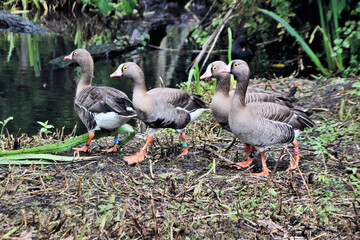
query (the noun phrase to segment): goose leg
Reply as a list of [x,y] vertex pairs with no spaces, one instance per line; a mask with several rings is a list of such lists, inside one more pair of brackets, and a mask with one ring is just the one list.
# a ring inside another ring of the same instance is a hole
[[248,144],[245,144],[245,155],[249,157],[248,158],[246,161],[240,162],[235,164],[235,167],[239,168],[237,169],[241,169],[244,168],[249,167],[253,160],[254,156],[255,148],[252,146]]
[[146,142],[144,146],[140,151],[139,153],[131,156],[128,156],[124,157],[124,160],[130,165],[135,164],[135,163],[143,161],[146,156],[146,150],[149,145],[153,140],[153,136],[151,135],[149,135]]
[[88,139],[85,145],[81,148],[72,148],[73,150],[83,152],[91,152],[91,149],[89,147],[91,142],[95,135],[95,133],[88,133]]
[[262,172],[258,173],[253,173],[253,175],[258,176],[268,176],[270,174],[270,170],[267,168],[266,163],[265,157],[265,153],[263,150],[261,153],[260,151],[260,155],[262,164]]
[[114,146],[112,148],[105,150],[101,150],[104,152],[110,152],[108,153],[113,152],[117,152],[117,145],[119,142],[118,133],[116,136],[115,134],[114,141]]
[[185,138],[185,134],[184,132],[180,134],[180,138],[182,142],[183,150],[181,154],[180,153],[179,157],[182,156],[186,155],[188,152],[188,148],[187,143]]
[[286,171],[288,171],[296,169],[298,165],[299,161],[299,152],[297,140],[296,139],[292,142],[294,149],[294,161],[291,161],[290,159],[290,165]]

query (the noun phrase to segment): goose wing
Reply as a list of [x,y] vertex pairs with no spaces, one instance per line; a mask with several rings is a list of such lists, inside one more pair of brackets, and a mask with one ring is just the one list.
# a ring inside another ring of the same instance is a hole
[[201,96],[200,95],[192,94],[180,89],[168,88],[156,88],[146,92],[150,95],[151,95],[154,100],[158,102],[162,102],[170,104],[176,108],[176,107],[185,109],[188,111],[194,111],[198,109],[203,108],[207,109],[208,108],[201,98]]
[[75,99],[75,104],[82,108],[86,109],[93,113],[103,113],[112,112],[116,113],[120,115],[128,116],[132,116],[136,115],[136,111],[133,109],[132,104],[130,100],[125,93],[119,90],[113,88],[107,87],[88,87],[80,92],[79,96]]

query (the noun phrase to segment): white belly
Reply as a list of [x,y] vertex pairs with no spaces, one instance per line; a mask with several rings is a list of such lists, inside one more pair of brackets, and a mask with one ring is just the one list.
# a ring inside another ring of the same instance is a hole
[[99,113],[95,115],[95,120],[97,125],[97,129],[95,130],[103,129],[112,130],[116,129],[127,122],[128,121],[133,117],[131,116],[122,116],[117,114],[113,112],[109,112],[107,113]]

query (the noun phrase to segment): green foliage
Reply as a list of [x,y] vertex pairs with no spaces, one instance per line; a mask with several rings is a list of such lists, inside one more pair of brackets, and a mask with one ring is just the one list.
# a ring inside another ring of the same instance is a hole
[[124,12],[128,14],[129,14],[133,13],[134,9],[137,5],[137,1],[135,0],[123,0],[116,6],[119,7],[119,10]]
[[93,0],[95,5],[98,7],[103,15],[106,15],[113,10],[114,10],[114,6],[111,0]]
[[352,94],[354,94],[360,96],[360,82],[356,82],[352,84],[352,87],[356,89],[353,90],[349,92]]
[[201,93],[200,80],[200,74],[198,64],[196,61],[194,65],[196,67],[192,69],[191,69],[188,76],[187,87],[187,91],[191,91],[190,90],[191,83],[193,78],[195,79],[195,90],[196,94],[200,94]]
[[0,134],[0,138],[2,138],[3,134],[3,131],[6,125],[9,121],[13,120],[13,117],[11,116],[6,119],[2,121],[0,121],[0,123],[2,126]]
[[296,39],[300,44],[311,59],[324,75],[329,75],[329,72],[324,68],[319,59],[312,50],[309,46],[303,39],[296,31],[296,30],[289,25],[286,21],[279,16],[273,12],[263,9],[259,9],[259,11],[273,18],[284,26],[289,33],[296,38]]
[[48,125],[48,121],[42,122],[40,121],[36,122],[42,126],[41,130],[40,128],[40,133],[45,133],[46,136],[48,134],[52,132],[48,129],[53,128],[54,128],[54,126],[49,124]]

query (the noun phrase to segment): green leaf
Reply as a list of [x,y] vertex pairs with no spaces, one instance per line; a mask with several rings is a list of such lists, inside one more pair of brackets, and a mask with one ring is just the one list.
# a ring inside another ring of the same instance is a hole
[[95,5],[99,8],[103,15],[107,15],[106,14],[114,9],[114,6],[112,2],[107,0],[95,0]]
[[[88,138],[88,133],[76,137],[62,142],[58,142],[58,143],[35,147],[26,149],[22,149],[9,151],[0,151],[0,156],[6,156],[27,153],[38,153],[61,152],[69,150],[73,147],[82,143],[86,142]],[[121,140],[119,144],[120,145],[124,144],[131,140],[135,135],[135,130],[129,124],[125,124],[119,128],[110,132],[105,130],[97,131],[95,135],[94,139],[96,139],[107,136],[118,134],[131,133]]]
[[360,88],[360,82],[356,82],[352,84],[352,87]]

